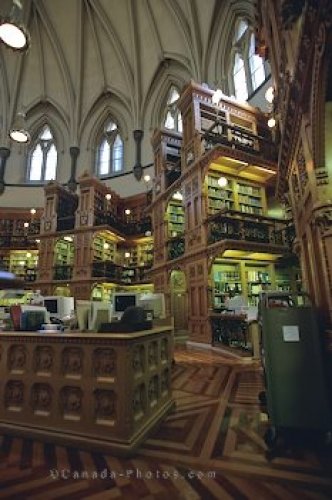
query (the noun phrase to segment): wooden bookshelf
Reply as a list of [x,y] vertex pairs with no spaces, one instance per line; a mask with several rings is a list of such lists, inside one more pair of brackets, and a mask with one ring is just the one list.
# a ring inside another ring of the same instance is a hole
[[232,263],[222,262],[220,263],[215,263],[212,268],[213,278],[213,307],[218,309],[224,307],[225,301],[233,295],[242,294],[243,289],[241,277],[240,263]]
[[265,197],[264,188],[256,185],[248,184],[241,182],[237,182],[237,194],[238,198],[237,202],[238,208],[241,212],[257,215],[263,215],[265,212]]
[[235,205],[234,190],[233,181],[226,177],[229,183],[224,187],[219,186],[218,181],[222,174],[220,173],[218,174],[209,174],[207,177],[207,211],[208,215],[212,215],[218,212],[223,209],[235,210]]
[[69,241],[62,238],[56,242],[54,249],[54,266],[66,266],[73,265],[74,259],[74,245],[73,241]]
[[105,232],[95,233],[93,240],[93,261],[106,261],[115,262],[116,258],[116,253],[117,247],[115,241]]
[[38,261],[38,251],[34,250],[12,250],[6,260],[9,261],[8,270],[16,275],[16,277],[21,278],[28,282],[35,281],[37,273]]
[[168,237],[175,237],[183,234],[185,226],[185,217],[184,210],[182,204],[180,200],[179,201],[172,199],[169,203],[167,209],[168,231]]
[[245,263],[245,278],[247,289],[248,304],[252,306],[258,306],[258,301],[259,295],[261,291],[268,290],[272,288],[272,275],[274,271],[274,267],[273,264],[263,264],[259,265],[256,261],[256,263]]

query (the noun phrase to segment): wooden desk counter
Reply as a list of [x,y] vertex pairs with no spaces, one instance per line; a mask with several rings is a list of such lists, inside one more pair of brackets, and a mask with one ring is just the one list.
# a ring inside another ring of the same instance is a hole
[[171,374],[173,329],[165,326],[132,333],[72,333],[0,332],[0,430],[6,433],[19,434],[68,445],[82,446],[102,451],[128,455],[132,453],[156,424],[161,420],[174,404],[171,398]]

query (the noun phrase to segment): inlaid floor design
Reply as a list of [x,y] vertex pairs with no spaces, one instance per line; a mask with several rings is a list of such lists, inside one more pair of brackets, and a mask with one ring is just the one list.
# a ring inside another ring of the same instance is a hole
[[258,404],[258,394],[262,387],[261,370],[259,364],[243,359],[236,359],[208,350],[177,348],[175,354],[176,363],[173,369],[173,395],[176,401],[176,408],[164,421],[139,450],[136,456],[130,459],[116,458],[109,455],[42,443],[37,441],[6,436],[0,437],[0,499],[29,499],[33,500],[66,499],[92,499],[96,500],[119,499],[169,500],[222,499],[288,500],[325,499],[332,498],[332,451],[311,443],[302,442],[285,449],[272,459],[266,456],[267,449],[263,437],[268,424],[266,414],[262,412]]

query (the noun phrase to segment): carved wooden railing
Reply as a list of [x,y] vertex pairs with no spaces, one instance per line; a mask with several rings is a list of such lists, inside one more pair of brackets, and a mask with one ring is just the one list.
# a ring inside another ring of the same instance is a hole
[[245,214],[241,212],[232,210],[224,210],[211,216],[206,220],[207,226],[207,240],[209,245],[219,241],[226,240],[237,240],[283,246],[290,249],[292,244],[293,232],[292,224],[288,221],[267,217],[249,214]]
[[262,136],[255,134],[233,125],[228,124],[218,117],[213,124],[202,134],[202,140],[204,141],[205,149],[210,149],[216,145],[224,145],[253,154],[258,155],[267,160],[273,161],[277,161],[277,150],[275,144],[270,140]]
[[130,267],[118,265],[113,262],[109,261],[94,261],[92,264],[92,277],[100,277],[120,283],[127,284],[138,283],[144,281],[146,277],[146,273],[148,269],[153,265],[149,264],[142,266]]
[[69,215],[71,216],[62,217],[58,217],[57,220],[57,231],[61,231],[70,230],[74,229],[75,225],[75,215]]
[[177,236],[168,240],[167,245],[167,250],[168,260],[173,260],[181,256],[185,253],[185,240],[184,236]]
[[69,280],[72,278],[73,272],[73,266],[71,265],[55,265],[53,269],[53,279],[56,280]]
[[100,226],[105,225],[127,236],[130,235],[144,235],[147,231],[151,231],[152,227],[151,218],[149,217],[136,221],[125,222],[117,218],[112,214],[105,212],[95,213],[94,220],[94,226]]

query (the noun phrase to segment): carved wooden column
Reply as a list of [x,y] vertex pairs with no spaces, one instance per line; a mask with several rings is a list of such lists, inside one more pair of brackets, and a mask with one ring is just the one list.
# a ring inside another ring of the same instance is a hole
[[183,132],[182,153],[182,169],[183,171],[202,155],[202,146],[200,133],[201,129],[200,103],[205,103],[211,106],[214,91],[210,89],[194,83],[195,82],[190,82],[183,91],[179,100],[178,105],[182,115]]

